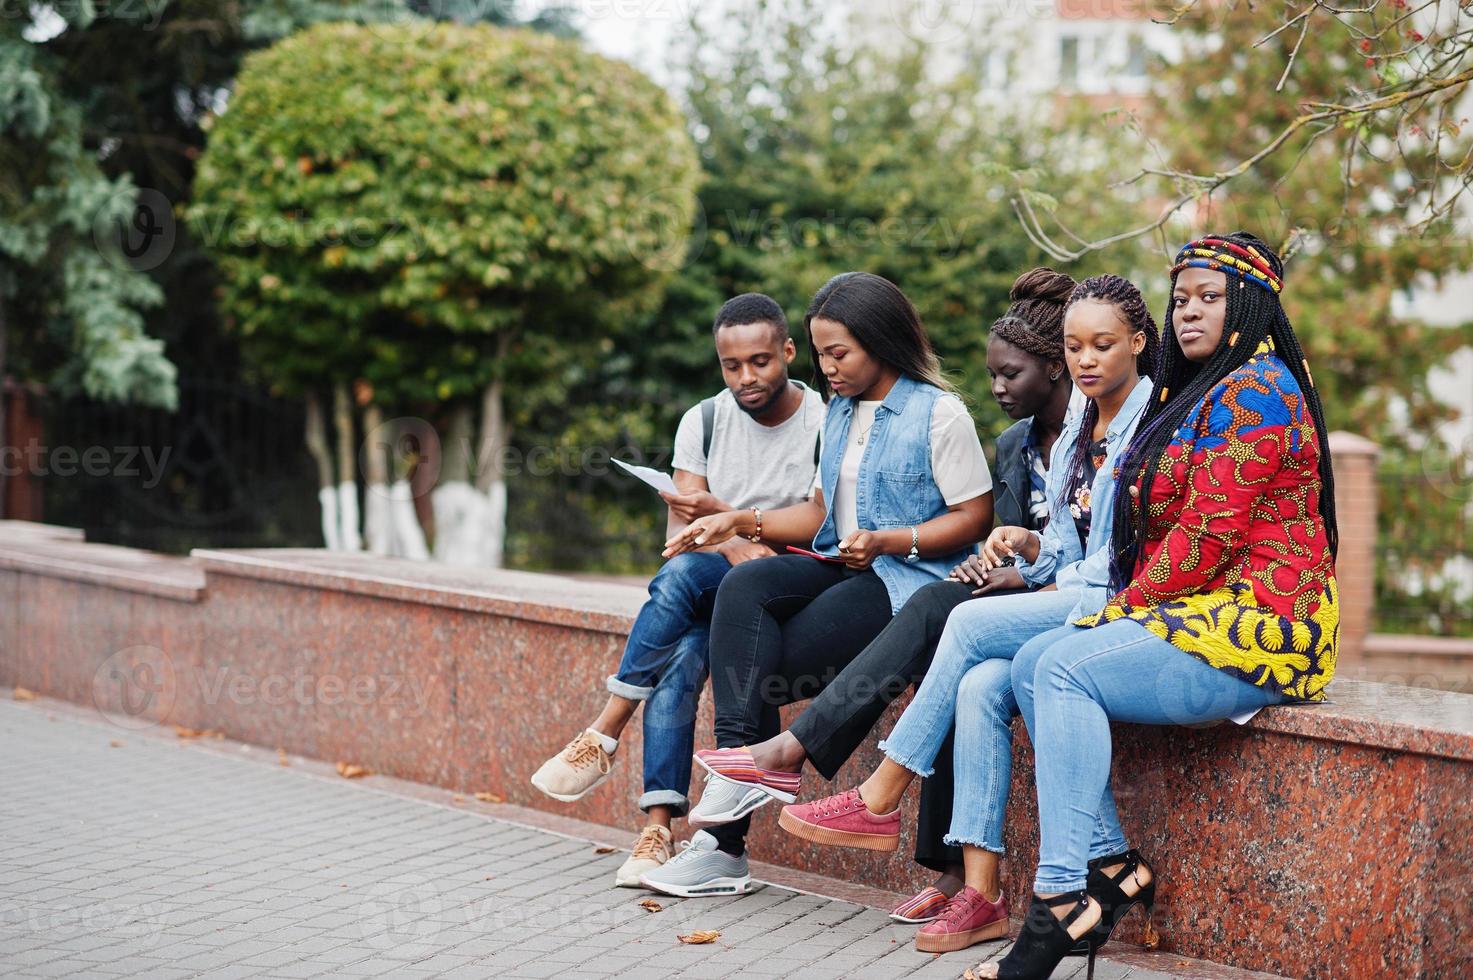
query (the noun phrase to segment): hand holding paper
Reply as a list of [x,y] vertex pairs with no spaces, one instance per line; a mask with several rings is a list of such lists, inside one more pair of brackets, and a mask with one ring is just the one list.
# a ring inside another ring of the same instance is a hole
[[673,480],[669,474],[647,467],[633,465],[614,459],[613,462],[624,470],[658,491],[673,494],[680,493]]

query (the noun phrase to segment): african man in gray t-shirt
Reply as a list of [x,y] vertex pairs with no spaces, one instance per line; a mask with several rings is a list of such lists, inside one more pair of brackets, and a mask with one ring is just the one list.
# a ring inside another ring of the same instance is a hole
[[[644,702],[644,792],[637,804],[648,816],[630,857],[616,874],[616,885],[638,888],[640,876],[661,866],[671,856],[671,820],[687,813],[696,708],[707,673],[708,624],[718,585],[731,566],[774,554],[769,545],[737,536],[721,545],[671,558],[650,581],[649,599],[638,613],[617,672],[608,678],[609,700],[596,720],[534,774],[531,783],[553,799],[576,802],[606,778],[614,762],[620,734]],[[745,294],[726,302],[716,317],[713,332],[726,390],[687,410],[677,430],[674,459],[676,494],[660,494],[669,506],[668,538],[697,517],[737,509],[781,509],[808,498],[816,474],[818,441],[825,410],[818,393],[787,377],[796,352],[781,306],[764,294]],[[734,891],[748,883],[731,882]]]

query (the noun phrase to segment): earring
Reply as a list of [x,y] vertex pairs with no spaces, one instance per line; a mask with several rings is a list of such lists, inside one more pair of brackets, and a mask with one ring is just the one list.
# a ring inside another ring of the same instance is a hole
[[1050,376],[1050,382],[1057,382],[1061,376],[1060,373],[1056,373]]

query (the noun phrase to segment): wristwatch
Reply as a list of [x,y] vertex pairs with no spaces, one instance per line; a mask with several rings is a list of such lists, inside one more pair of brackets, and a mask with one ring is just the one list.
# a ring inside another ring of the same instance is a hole
[[912,535],[912,541],[910,550],[904,557],[904,561],[909,564],[914,564],[920,560],[920,556],[918,548],[919,541],[918,528],[913,525],[911,529]]

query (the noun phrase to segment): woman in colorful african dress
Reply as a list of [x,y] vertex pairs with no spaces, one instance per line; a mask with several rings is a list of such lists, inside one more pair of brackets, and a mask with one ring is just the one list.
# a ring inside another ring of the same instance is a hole
[[1149,914],[1157,886],[1150,867],[1134,849],[1090,863],[1089,845],[1111,766],[1111,720],[1143,724],[1191,724],[1224,719],[1285,702],[1322,700],[1335,667],[1338,626],[1332,469],[1321,403],[1303,352],[1281,305],[1282,262],[1260,239],[1240,232],[1202,237],[1182,248],[1173,267],[1159,388],[1120,464],[1113,521],[1112,595],[1103,611],[1037,637],[1021,648],[1013,663],[1013,687],[1035,748],[1040,824],[1040,862],[1024,927],[1006,959],[983,968],[983,976],[1045,978],[1080,939],[1088,941],[1090,959],[1120,919],[1137,903]]

